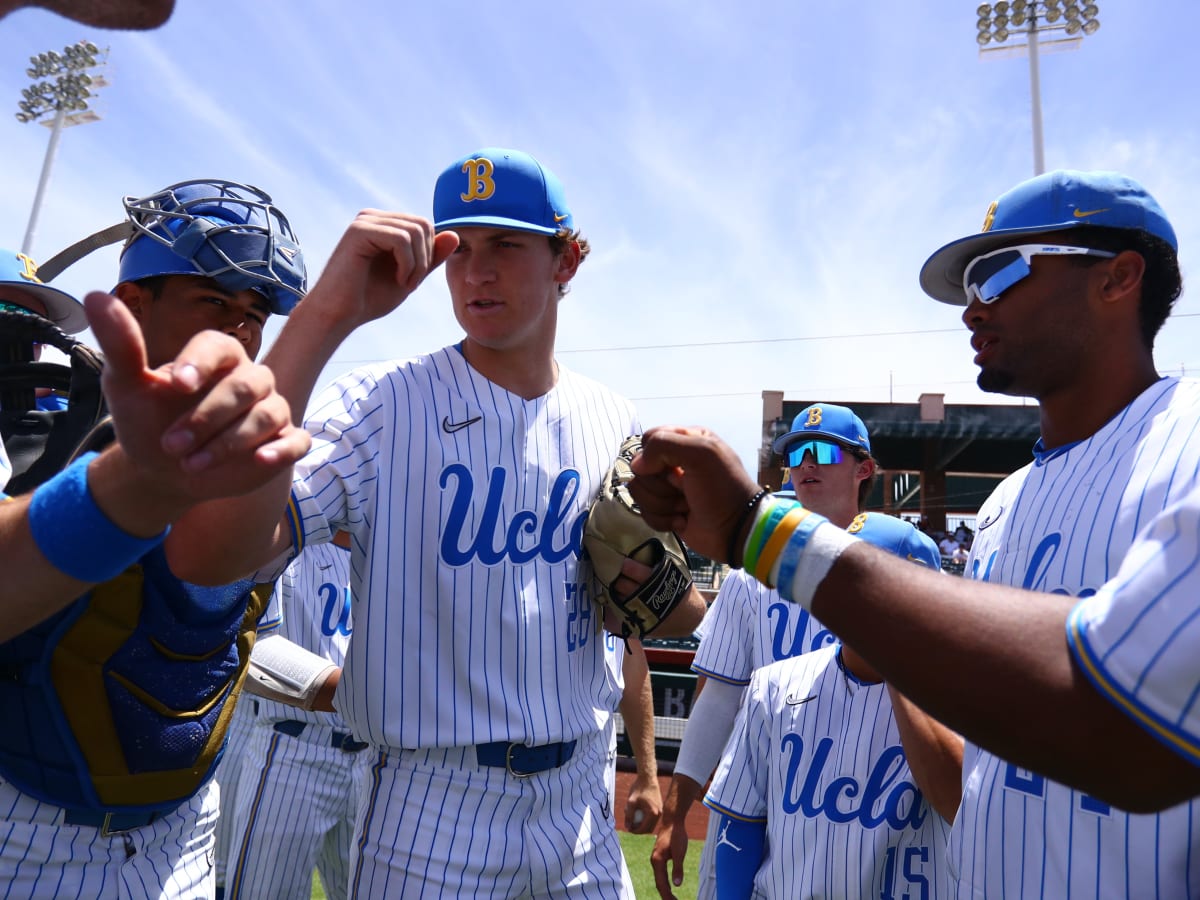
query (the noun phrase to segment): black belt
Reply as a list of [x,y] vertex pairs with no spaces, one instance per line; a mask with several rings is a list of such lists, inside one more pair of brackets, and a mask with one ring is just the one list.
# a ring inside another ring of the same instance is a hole
[[146,812],[112,813],[87,809],[66,809],[63,821],[66,825],[99,828],[104,836],[123,833],[147,826],[168,814],[178,807],[174,807],[170,809]]
[[[369,743],[355,740],[351,733],[333,730],[331,736],[330,744],[333,748],[349,753],[356,753],[367,748]],[[294,737],[299,737],[305,730],[308,724],[298,720],[282,720],[274,723],[273,729],[277,732]]]
[[572,757],[577,741],[572,741],[535,746],[500,741],[477,745],[476,750],[478,763],[483,766],[505,768],[511,774],[518,777],[525,777],[562,766]]

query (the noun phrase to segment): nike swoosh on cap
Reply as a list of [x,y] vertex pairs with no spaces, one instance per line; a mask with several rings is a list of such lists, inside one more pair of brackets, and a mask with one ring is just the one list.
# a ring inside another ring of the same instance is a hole
[[1074,218],[1084,218],[1108,211],[1109,208],[1098,208],[1100,209],[1084,210],[1075,209],[1073,212]]
[[568,218],[568,215],[562,215],[554,214],[554,218],[555,222],[561,222]]

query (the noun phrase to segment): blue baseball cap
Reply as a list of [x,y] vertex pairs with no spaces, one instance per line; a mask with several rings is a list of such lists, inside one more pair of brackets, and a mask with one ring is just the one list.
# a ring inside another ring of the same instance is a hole
[[433,203],[433,219],[438,232],[460,226],[492,226],[552,235],[564,230],[573,230],[573,219],[566,202],[563,187],[554,174],[531,156],[520,151],[498,148],[483,148],[451,164],[436,180]]
[[772,447],[776,453],[784,454],[792,443],[813,438],[822,438],[869,454],[871,450],[867,428],[861,419],[849,408],[833,404],[813,404],[803,410],[794,418],[791,431],[775,440]]
[[9,250],[0,249],[0,283],[14,286],[40,300],[47,310],[46,317],[65,333],[75,334],[87,329],[88,323],[84,308],[77,299],[63,291],[44,284],[37,276],[37,265],[31,258],[24,254]]
[[1023,242],[1017,239],[1084,226],[1142,231],[1162,240],[1178,251],[1176,234],[1157,201],[1135,180],[1115,172],[1058,170],[1034,177],[1014,187],[991,204],[986,214],[981,233],[951,242],[932,254],[921,269],[920,282],[922,289],[933,298],[952,305],[967,306],[967,299],[962,284],[964,269],[974,258],[996,249]]
[[887,552],[938,571],[941,569],[941,555],[938,547],[932,539],[909,522],[886,514],[872,512],[859,515],[847,529],[848,532]]

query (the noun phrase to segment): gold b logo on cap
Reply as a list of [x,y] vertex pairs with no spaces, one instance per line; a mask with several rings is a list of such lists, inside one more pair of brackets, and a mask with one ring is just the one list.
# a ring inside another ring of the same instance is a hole
[[16,258],[21,262],[23,269],[19,274],[21,278],[25,279],[34,283],[41,284],[41,280],[37,277],[37,265],[32,258],[23,253],[17,253]]
[[494,194],[495,184],[493,179],[494,167],[492,162],[485,158],[467,160],[462,166],[462,171],[469,175],[469,184],[467,192],[460,194],[461,201],[470,202],[474,200],[486,200]]
[[812,407],[809,411],[804,427],[807,428],[813,427],[822,423],[822,411],[820,407]]
[[988,208],[981,230],[981,232],[986,232],[990,231],[994,221],[995,214],[997,207],[997,201],[993,201]]

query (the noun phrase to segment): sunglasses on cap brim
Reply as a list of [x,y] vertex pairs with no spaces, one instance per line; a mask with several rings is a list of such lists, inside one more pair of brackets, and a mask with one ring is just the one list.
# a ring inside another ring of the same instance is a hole
[[788,466],[793,468],[798,467],[803,463],[805,455],[810,453],[817,464],[825,465],[840,463],[850,451],[835,443],[823,440],[811,439],[791,446],[787,451]]
[[1080,255],[1111,259],[1117,255],[1112,252],[1076,246],[1027,244],[995,250],[974,258],[964,269],[963,286],[968,304],[975,298],[984,304],[994,303],[1008,289],[1030,274],[1032,257],[1039,255],[1055,256],[1068,255]]

